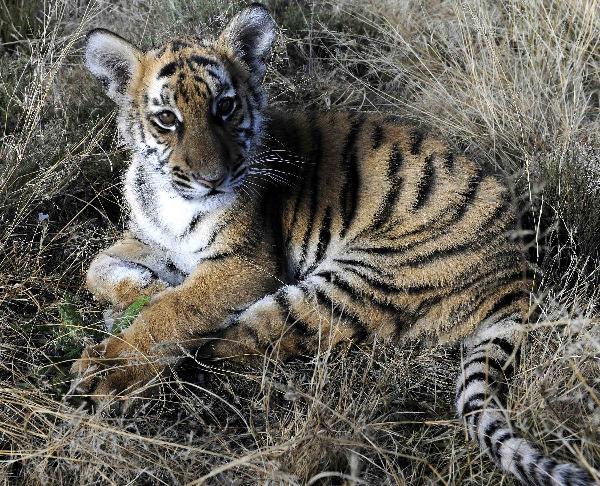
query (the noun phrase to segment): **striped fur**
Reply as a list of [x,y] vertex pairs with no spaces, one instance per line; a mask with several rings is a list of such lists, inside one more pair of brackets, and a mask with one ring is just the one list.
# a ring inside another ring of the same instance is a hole
[[524,485],[569,485],[576,486],[593,484],[591,478],[580,468],[571,464],[558,462],[553,458],[541,453],[518,435],[512,428],[505,409],[508,379],[512,374],[519,343],[523,336],[519,314],[503,318],[493,317],[482,324],[476,332],[466,340],[464,360],[456,391],[456,406],[460,416],[465,419],[470,437],[478,443],[502,469],[515,475]]
[[[505,415],[505,382],[511,373],[521,334],[521,317],[527,312],[529,287],[519,246],[508,236],[516,222],[505,185],[483,167],[450,149],[445,142],[395,118],[357,113],[293,113],[268,109],[261,82],[265,57],[274,38],[275,26],[265,9],[256,5],[239,12],[215,43],[190,39],[173,41],[157,51],[142,52],[108,31],[92,31],[85,56],[89,69],[105,83],[108,94],[120,105],[120,131],[134,154],[123,185],[130,210],[129,230],[123,239],[94,258],[86,279],[90,291],[119,310],[140,294],[153,295],[152,301],[128,329],[85,351],[73,367],[75,388],[101,397],[115,392],[129,395],[183,357],[182,349],[198,348],[214,357],[247,362],[268,354],[281,359],[324,352],[340,343],[366,341],[377,335],[401,343],[416,339],[437,342],[464,340],[466,354],[457,388],[457,410],[467,423],[470,436],[503,468],[527,484],[592,484],[583,470],[541,455],[513,432]],[[97,369],[107,372],[97,380]]]

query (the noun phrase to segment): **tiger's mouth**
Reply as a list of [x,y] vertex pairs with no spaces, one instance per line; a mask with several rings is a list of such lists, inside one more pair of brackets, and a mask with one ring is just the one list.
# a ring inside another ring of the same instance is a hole
[[177,183],[177,181],[172,181],[172,186],[179,196],[189,200],[196,199],[200,199],[217,196],[233,192],[229,184],[225,183],[225,182],[216,187],[208,188],[201,186],[190,186],[188,185],[184,187]]
[[177,167],[171,168],[170,181],[172,187],[178,195],[188,200],[210,198],[225,194],[230,194],[237,191],[244,182],[250,172],[248,163],[243,159],[228,170],[225,176],[216,186],[209,187],[196,177],[191,176]]
[[242,185],[249,170],[246,169],[235,176],[228,174],[218,186],[209,188],[205,186],[191,182],[182,183],[182,182],[175,178],[171,178],[171,185],[178,195],[185,199],[189,200],[210,198],[233,193]]

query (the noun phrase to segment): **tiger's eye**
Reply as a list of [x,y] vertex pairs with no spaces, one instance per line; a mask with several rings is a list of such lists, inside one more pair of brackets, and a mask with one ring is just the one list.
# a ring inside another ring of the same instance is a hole
[[234,98],[230,97],[222,97],[217,103],[217,114],[222,117],[229,115],[233,110],[235,106]]
[[173,112],[165,110],[165,111],[160,112],[157,116],[157,118],[161,125],[162,125],[166,127],[171,127],[175,125],[177,121],[177,117],[176,116]]

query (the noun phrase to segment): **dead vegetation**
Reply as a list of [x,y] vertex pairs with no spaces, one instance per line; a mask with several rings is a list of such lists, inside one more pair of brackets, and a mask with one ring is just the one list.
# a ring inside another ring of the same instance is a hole
[[[69,381],[66,371],[86,340],[102,336],[101,313],[82,288],[83,274],[93,254],[116,238],[123,225],[118,181],[127,156],[115,139],[114,109],[80,63],[82,37],[90,27],[109,27],[146,47],[174,34],[214,32],[240,5],[226,0],[190,1],[81,2],[61,0],[51,3],[0,1],[0,477],[8,484],[185,484],[189,482],[216,484],[338,484],[345,478],[357,484],[509,484],[465,437],[464,430],[454,416],[451,405],[456,349],[396,349],[386,343],[288,364],[266,363],[263,369],[190,366],[164,386],[161,395],[133,418],[86,413],[63,398]],[[480,0],[418,2],[391,0],[304,2],[269,0],[270,7],[283,30],[267,79],[273,104],[305,107],[391,111],[436,129],[463,150],[497,168],[511,180],[525,217],[521,234],[528,238],[539,287],[535,299],[540,308],[510,396],[514,423],[548,453],[584,464],[600,478],[600,333],[598,323],[597,263],[600,238],[600,129],[600,4],[597,0],[484,2]]]

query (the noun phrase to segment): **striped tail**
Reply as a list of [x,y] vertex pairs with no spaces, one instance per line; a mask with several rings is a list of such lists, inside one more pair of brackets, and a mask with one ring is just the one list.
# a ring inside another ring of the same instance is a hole
[[457,384],[456,397],[456,405],[459,416],[465,419],[470,438],[478,441],[481,448],[505,471],[515,475],[524,485],[547,486],[590,486],[596,484],[584,470],[572,464],[559,462],[552,458],[541,453],[514,432],[506,415],[507,378],[512,376],[514,357],[523,334],[519,315],[514,315],[494,323],[485,322],[478,331],[464,343],[467,351]]

